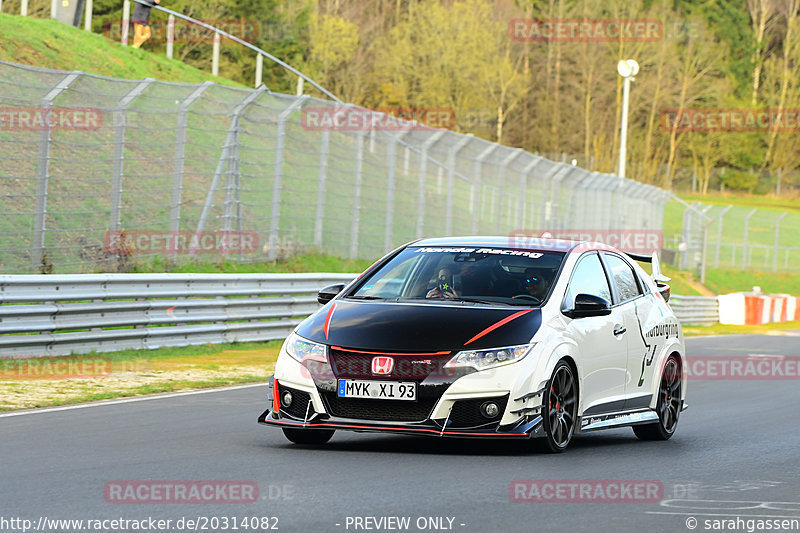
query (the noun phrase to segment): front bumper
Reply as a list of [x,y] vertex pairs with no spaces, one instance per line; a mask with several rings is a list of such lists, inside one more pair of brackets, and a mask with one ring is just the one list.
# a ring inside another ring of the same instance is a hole
[[262,424],[289,428],[342,430],[360,432],[372,432],[411,435],[422,435],[438,437],[483,438],[513,439],[518,438],[527,438],[543,436],[541,416],[528,421],[522,421],[509,427],[499,426],[495,429],[449,429],[431,419],[417,423],[405,423],[366,421],[337,418],[324,414],[317,413],[313,419],[306,421],[299,421],[275,412],[271,409],[267,409],[258,417],[258,422]]

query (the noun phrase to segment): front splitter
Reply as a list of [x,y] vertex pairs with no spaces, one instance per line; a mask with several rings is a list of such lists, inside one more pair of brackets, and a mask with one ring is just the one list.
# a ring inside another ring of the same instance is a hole
[[289,419],[275,414],[272,410],[268,409],[258,417],[258,423],[274,426],[303,429],[324,429],[411,435],[422,435],[440,437],[471,438],[516,439],[524,439],[541,436],[542,423],[540,417],[520,423],[505,431],[480,429],[470,430],[444,430],[431,420],[413,425],[404,424],[374,423],[337,419],[314,420],[306,422]]

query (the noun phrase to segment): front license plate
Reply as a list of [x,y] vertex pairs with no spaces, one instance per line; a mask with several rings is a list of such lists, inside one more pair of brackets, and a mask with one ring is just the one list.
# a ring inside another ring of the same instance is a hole
[[338,397],[375,399],[406,400],[416,400],[417,384],[413,382],[379,381],[340,379],[338,382]]

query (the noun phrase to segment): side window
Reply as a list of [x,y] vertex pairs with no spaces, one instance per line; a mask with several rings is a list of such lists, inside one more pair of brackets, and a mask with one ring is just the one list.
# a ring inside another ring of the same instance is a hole
[[616,255],[604,254],[604,260],[609,269],[609,274],[616,289],[620,301],[616,303],[624,302],[637,297],[642,293],[637,283],[634,272],[630,266],[623,259]]
[[566,295],[564,305],[571,309],[574,305],[575,296],[582,293],[597,296],[606,299],[609,303],[612,301],[611,294],[605,273],[597,254],[593,253],[581,257],[573,272]]

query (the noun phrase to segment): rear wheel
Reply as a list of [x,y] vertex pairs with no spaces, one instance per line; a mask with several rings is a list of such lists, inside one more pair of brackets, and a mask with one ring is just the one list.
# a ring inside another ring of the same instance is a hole
[[540,451],[555,453],[563,452],[567,447],[574,433],[576,420],[578,394],[576,381],[572,369],[563,359],[556,366],[546,388],[543,398],[543,421],[546,437],[541,439],[537,439],[536,445]]
[[659,389],[659,396],[656,409],[659,419],[656,423],[633,426],[633,430],[637,437],[643,440],[668,440],[674,433],[677,427],[678,420],[682,405],[681,394],[681,382],[682,376],[680,359],[675,355],[670,355],[665,364]]
[[335,431],[334,430],[308,429],[282,428],[283,433],[288,440],[296,444],[313,445],[319,445],[327,443],[332,437]]

